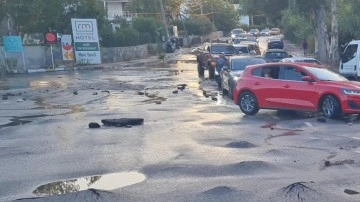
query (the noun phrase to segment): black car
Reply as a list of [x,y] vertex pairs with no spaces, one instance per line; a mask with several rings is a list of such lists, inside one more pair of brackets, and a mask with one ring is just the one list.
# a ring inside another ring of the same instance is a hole
[[280,49],[269,49],[265,51],[264,51],[262,55],[264,59],[268,62],[278,62],[284,58],[287,58],[292,57],[286,50]]
[[224,94],[228,93],[231,98],[232,98],[233,91],[235,88],[235,86],[239,77],[242,73],[245,70],[246,66],[266,63],[266,61],[263,57],[259,56],[249,55],[245,55],[241,56],[231,56],[229,59],[228,66],[224,66],[221,72],[220,71],[221,83],[221,89],[223,93]]
[[280,38],[269,38],[268,41],[267,48],[270,49],[282,49],[284,48],[284,44],[282,39]]

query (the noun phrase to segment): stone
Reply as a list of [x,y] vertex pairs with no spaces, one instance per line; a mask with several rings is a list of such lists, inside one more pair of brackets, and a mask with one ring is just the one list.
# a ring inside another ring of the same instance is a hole
[[104,90],[100,92],[109,93],[111,92],[108,90]]
[[97,92],[93,92],[92,95],[98,95],[98,93]]
[[138,91],[138,95],[145,95],[145,92],[143,91]]
[[73,95],[78,95],[78,92],[77,91],[73,91]]
[[89,128],[100,128],[101,127],[98,123],[94,122],[90,122],[92,123],[89,123],[88,127],[89,125]]
[[328,167],[331,165],[330,161],[325,161],[324,164],[327,168]]
[[155,101],[156,104],[161,104],[162,102],[158,100],[159,101]]
[[2,96],[2,100],[8,100],[8,96],[4,95]]
[[316,119],[318,120],[316,121],[324,123],[326,122],[326,118],[322,117]]
[[359,192],[353,190],[347,189],[346,189],[345,188],[344,193],[348,193],[346,194],[352,195],[359,194]]
[[176,94],[178,93],[178,90],[175,90],[171,93]]
[[106,126],[109,126],[124,127],[131,125],[131,126],[143,124],[144,120],[143,118],[122,118],[118,119],[104,119],[100,121]]
[[213,102],[214,101],[218,101],[218,98],[216,97],[212,97]]

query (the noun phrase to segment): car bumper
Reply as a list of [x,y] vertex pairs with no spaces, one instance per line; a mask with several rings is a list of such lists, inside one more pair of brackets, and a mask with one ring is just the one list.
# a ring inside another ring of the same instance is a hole
[[346,114],[360,114],[360,96],[345,96],[345,98],[342,102],[342,112]]

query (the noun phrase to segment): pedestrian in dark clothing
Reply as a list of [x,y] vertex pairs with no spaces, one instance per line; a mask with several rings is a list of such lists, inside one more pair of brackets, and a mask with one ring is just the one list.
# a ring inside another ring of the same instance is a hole
[[220,53],[219,57],[216,61],[216,68],[215,75],[215,79],[218,85],[219,89],[221,88],[221,80],[220,73],[223,67],[227,61],[224,53]]
[[308,43],[306,39],[304,39],[302,45],[304,53],[304,57],[305,56],[307,55]]

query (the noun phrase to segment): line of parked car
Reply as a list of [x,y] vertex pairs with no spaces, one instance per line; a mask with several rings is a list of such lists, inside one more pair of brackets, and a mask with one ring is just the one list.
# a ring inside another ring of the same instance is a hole
[[226,42],[211,42],[205,43],[203,47],[197,50],[197,55],[198,71],[199,77],[204,77],[204,71],[209,70],[209,79],[214,79],[216,63],[217,59],[221,53],[225,54],[227,61],[219,73],[220,78],[219,82],[219,86],[224,95],[228,94],[237,106],[238,105],[243,113],[249,115],[254,115],[261,109],[290,110],[294,110],[320,112],[327,118],[334,118],[344,114],[360,114],[360,82],[350,81],[341,75],[330,70],[314,58],[304,57],[294,57],[285,50],[282,39],[270,40],[269,39],[267,49],[261,53],[255,36],[241,32],[238,37],[237,32],[232,32],[230,43]]

